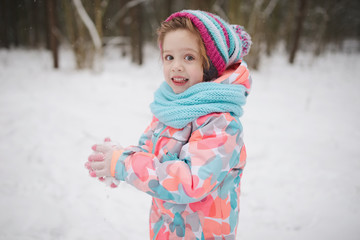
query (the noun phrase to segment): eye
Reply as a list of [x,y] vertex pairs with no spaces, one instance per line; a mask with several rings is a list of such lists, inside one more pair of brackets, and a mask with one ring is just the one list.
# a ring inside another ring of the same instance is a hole
[[195,60],[195,58],[191,55],[186,55],[185,58],[185,60],[190,61]]
[[169,61],[174,59],[175,58],[171,55],[165,55],[164,60]]

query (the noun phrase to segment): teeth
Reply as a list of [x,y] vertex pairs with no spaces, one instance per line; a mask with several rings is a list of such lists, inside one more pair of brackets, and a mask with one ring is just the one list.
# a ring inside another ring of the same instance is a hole
[[185,81],[188,79],[184,78],[171,78],[175,81]]

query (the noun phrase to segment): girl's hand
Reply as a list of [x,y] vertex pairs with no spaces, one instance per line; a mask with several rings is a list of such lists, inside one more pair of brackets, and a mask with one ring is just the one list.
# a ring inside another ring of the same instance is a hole
[[115,178],[111,176],[111,163],[113,152],[123,149],[120,145],[111,141],[110,138],[106,138],[102,144],[97,144],[92,147],[93,153],[89,156],[88,160],[85,164],[85,166],[89,171],[90,177],[98,177],[100,181],[105,182],[108,186],[115,187],[117,186],[119,181],[115,179]]

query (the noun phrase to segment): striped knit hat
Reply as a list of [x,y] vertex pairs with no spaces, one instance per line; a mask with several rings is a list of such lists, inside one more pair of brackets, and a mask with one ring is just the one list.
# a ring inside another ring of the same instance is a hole
[[168,17],[165,21],[169,21],[174,18],[179,17],[184,17],[190,19],[199,32],[204,43],[207,55],[210,61],[210,68],[207,72],[203,72],[208,80],[218,77],[226,70],[226,68],[242,59],[250,51],[251,41],[250,35],[246,32],[242,26],[236,25],[231,25],[218,16],[204,11],[196,10],[184,10],[179,12],[174,13]]

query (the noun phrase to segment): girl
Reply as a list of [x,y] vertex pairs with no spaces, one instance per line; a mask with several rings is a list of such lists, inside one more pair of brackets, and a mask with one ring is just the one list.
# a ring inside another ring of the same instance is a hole
[[150,106],[154,117],[139,141],[139,145],[122,148],[114,144],[107,138],[104,143],[93,146],[94,151],[86,165],[92,177],[112,177],[117,180],[124,181],[153,197],[150,218],[150,239],[235,239],[239,212],[240,181],[245,164],[246,154],[242,135],[242,126],[238,118],[242,115],[242,109],[249,91],[251,82],[247,68],[242,59],[248,52],[251,44],[250,37],[240,26],[230,25],[218,16],[198,10],[185,10],[173,14],[162,23],[158,31],[158,39],[163,62],[163,72],[165,81],[155,93],[153,102]]

